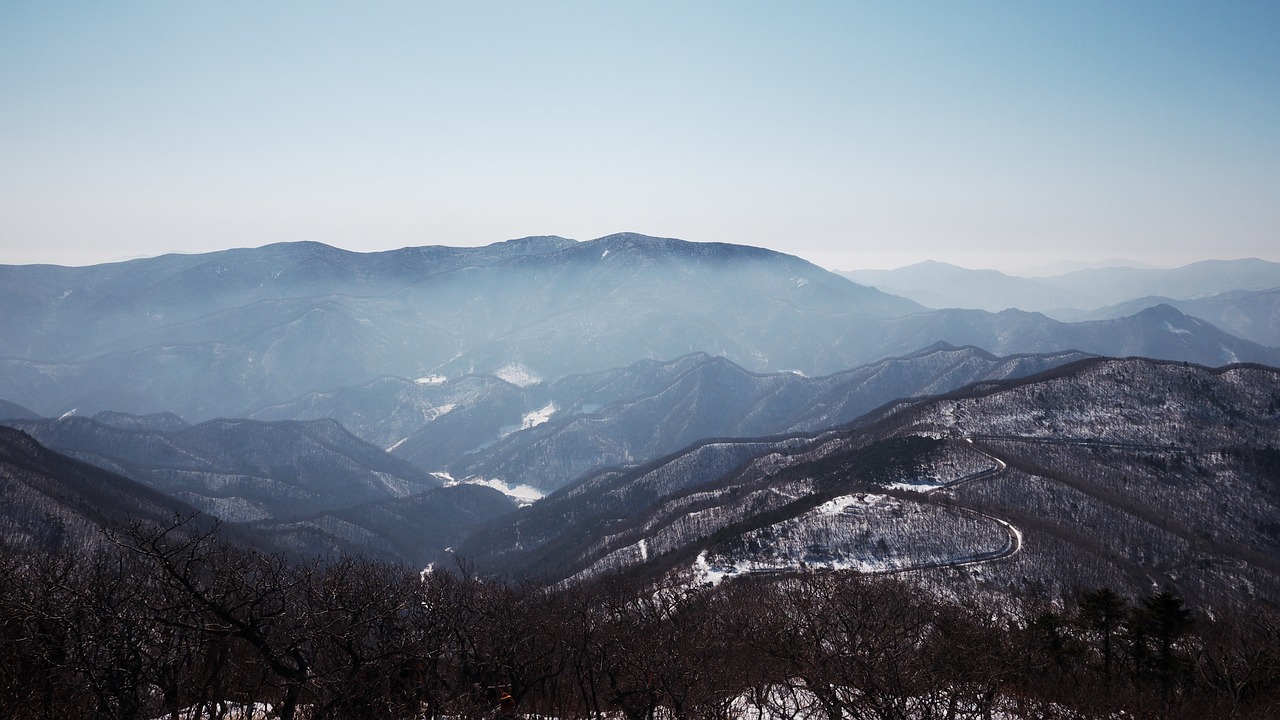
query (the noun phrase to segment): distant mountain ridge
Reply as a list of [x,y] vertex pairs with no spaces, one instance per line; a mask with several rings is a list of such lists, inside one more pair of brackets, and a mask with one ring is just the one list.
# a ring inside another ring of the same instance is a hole
[[1148,296],[1087,312],[1055,314],[1057,318],[1066,321],[1104,320],[1131,315],[1144,309],[1163,304],[1174,308],[1184,314],[1205,320],[1238,337],[1270,347],[1280,347],[1280,287],[1259,291],[1239,290],[1187,300],[1180,300],[1157,296]]
[[839,319],[899,315],[920,309],[915,303],[850,283],[797,258],[757,248],[621,234],[582,243],[556,238],[534,238],[477,248],[412,248],[386,253],[349,253],[312,243],[161,258],[88,268],[0,267],[0,344],[7,356],[0,363],[0,397],[38,403],[37,413],[114,410],[140,414],[169,410],[191,420],[238,415],[314,392],[367,382],[382,375],[409,377],[511,372],[539,378],[623,365],[644,357],[671,358],[701,349],[771,367],[845,366],[839,354],[826,349],[843,330]]
[[1092,324],[1065,324],[1022,311],[925,310],[912,301],[847,281],[798,258],[758,248],[621,234],[584,242],[542,236],[476,248],[410,248],[382,253],[352,253],[309,242],[191,256],[173,256],[86,268],[0,267],[0,396],[42,415],[91,414],[108,410],[140,415],[169,411],[195,423],[219,417],[244,417],[303,398],[392,376],[407,379],[491,374],[521,385],[628,365],[640,359],[669,360],[697,351],[724,358],[752,372],[800,371],[813,377],[908,353],[941,341],[1004,355],[1072,350],[1101,355],[1138,354],[1214,365],[1239,361],[1280,363],[1280,353],[1171,313],[1148,313]]
[[690,356],[665,384],[646,396],[625,398],[590,412],[549,418],[546,422],[502,438],[491,447],[463,456],[449,468],[456,477],[476,475],[551,490],[601,468],[641,464],[709,438],[744,438],[817,431],[846,424],[881,405],[901,398],[933,394],[979,381],[1024,376],[1085,357],[1080,353],[996,357],[972,347],[960,348],[943,345],[828,376],[807,378],[791,374],[754,374],[722,358]]
[[968,269],[944,263],[929,261],[892,270],[855,270],[840,272],[842,276],[916,301],[931,308],[971,308],[996,312],[1008,308],[1047,313],[1064,320],[1078,320],[1105,306],[1127,305],[1131,313],[1152,305],[1128,305],[1139,298],[1153,296],[1179,302],[1235,291],[1262,291],[1280,287],[1280,264],[1256,259],[1235,260],[1208,260],[1173,269],[1136,268],[1122,266],[1080,269],[1058,275],[1039,277],[1019,277],[992,270]]
[[10,420],[5,423],[30,435],[49,448],[143,483],[224,520],[239,521],[280,518],[418,494],[441,486],[439,479],[356,438],[332,420],[269,423],[243,420],[213,420],[192,427],[171,416],[132,419],[114,412],[99,419],[76,417],[40,420]]

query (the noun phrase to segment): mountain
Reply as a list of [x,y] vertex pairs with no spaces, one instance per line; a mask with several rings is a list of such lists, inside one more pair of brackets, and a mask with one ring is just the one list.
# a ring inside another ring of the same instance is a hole
[[1181,313],[1207,321],[1233,335],[1269,347],[1280,347],[1280,288],[1260,291],[1235,291],[1189,300],[1179,300],[1156,296],[1144,297],[1092,311],[1055,314],[1058,319],[1075,321],[1112,319],[1134,314],[1148,308],[1163,304],[1175,308]]
[[232,521],[285,518],[371,502],[412,496],[440,486],[439,479],[362,441],[332,421],[270,423],[245,420],[213,420],[193,426],[178,425],[170,415],[124,421],[121,415],[112,413],[99,420],[72,416],[55,420],[5,421],[10,426],[24,431],[48,447],[94,465],[131,478],[222,519]]
[[1092,302],[1075,306],[1084,309],[1094,309],[1146,296],[1159,296],[1185,300],[1240,290],[1257,291],[1280,287],[1280,263],[1251,258],[1235,260],[1208,260],[1173,269],[1148,269],[1125,267],[1091,268],[1048,277],[1031,278],[1037,281],[1091,298]]
[[[1182,302],[1235,291],[1265,291],[1280,287],[1280,263],[1251,259],[1225,261],[1210,260],[1174,269],[1161,269],[1126,266],[1091,267],[1043,277],[1017,277],[991,270],[973,270],[932,260],[892,270],[855,270],[838,273],[854,281],[905,297],[932,308],[981,309],[996,312],[1009,308],[1044,313],[1065,321],[1114,318],[1132,314],[1163,301],[1197,317]],[[1274,345],[1249,334],[1241,336],[1266,345]],[[1095,312],[1106,306],[1115,306],[1108,313]],[[1223,329],[1234,333],[1235,328],[1223,325]]]
[[172,328],[233,308],[298,298],[349,297],[386,297],[447,271],[531,255],[555,252],[576,243],[557,237],[530,237],[480,248],[424,247],[372,253],[349,252],[314,242],[280,243],[253,249],[238,249],[202,254],[179,254],[85,267],[36,266],[0,266],[0,306],[9,311],[0,318],[0,337],[4,337],[7,356],[67,361],[121,347],[139,347],[126,340],[140,333]]
[[864,342],[878,342],[877,349],[885,355],[903,354],[922,346],[924,337],[956,345],[973,345],[998,355],[1053,352],[1068,348],[1091,354],[1117,357],[1138,356],[1181,361],[1213,366],[1244,362],[1280,365],[1280,351],[1237,338],[1206,322],[1188,317],[1164,304],[1118,319],[1073,323],[1058,322],[1038,313],[1008,310],[993,314],[974,310],[944,310],[880,322],[881,335],[864,336]]
[[1076,352],[998,358],[975,348],[935,347],[828,376],[809,378],[792,373],[753,373],[725,359],[697,353],[665,362],[648,360],[601,372],[574,375],[521,388],[490,376],[467,376],[452,381],[385,378],[360,386],[312,394],[292,403],[262,409],[253,416],[262,420],[334,419],[356,434],[427,470],[446,472],[457,478],[481,477],[550,491],[601,467],[641,464],[709,437],[746,437],[815,430],[842,424],[894,399],[953,389],[978,380],[1025,376],[1085,356]]
[[440,557],[464,539],[478,526],[516,510],[517,502],[498,491],[484,486],[463,484],[439,488],[412,496],[329,510],[281,520],[262,520],[246,524],[256,536],[267,538],[275,544],[303,557],[359,556],[406,564],[421,569]]
[[626,474],[601,472],[486,527],[458,550],[488,569],[555,580],[638,566],[708,579],[734,573],[821,567],[855,567],[870,572],[896,572],[941,592],[1048,598],[1064,591],[1107,586],[1137,593],[1167,585],[1190,597],[1230,597],[1241,603],[1280,600],[1280,435],[1280,369],[1257,366],[1208,368],[1134,358],[1084,360],[1020,380],[982,383],[934,399],[888,406],[847,431],[804,437],[705,443]]
[[1087,261],[1065,260],[1053,262],[1043,265],[1024,269],[1018,272],[1018,276],[1027,277],[1057,276],[1080,270],[1114,267],[1126,267],[1144,269],[1157,269],[1156,266],[1141,262],[1122,258],[1113,258],[1092,262]]
[[831,346],[863,318],[903,315],[921,309],[915,303],[856,285],[794,257],[756,248],[621,234],[581,243],[555,238],[532,238],[480,248],[412,248],[384,253],[348,253],[309,242],[195,256],[173,256],[86,268],[0,267],[0,344],[9,356],[0,360],[0,395],[50,414],[112,410],[140,414],[169,410],[191,420],[240,416],[314,392],[363,383],[384,375],[412,378],[479,373],[529,380],[620,366],[642,358],[672,358],[698,350],[723,355],[757,369],[837,370],[849,365]]
[[[944,342],[1004,355],[1072,350],[1105,355],[1138,354],[1212,365],[1238,361],[1280,363],[1280,352],[1233,338],[1214,328],[1170,316],[1136,316],[1100,323],[1067,324],[1022,311],[945,310],[928,312],[912,301],[853,283],[792,256],[746,246],[698,243],[624,233],[587,242],[541,237],[476,248],[410,248],[382,253],[350,253],[310,242],[192,256],[173,256],[86,268],[0,267],[0,396],[47,416],[115,411],[138,415],[170,411],[190,421],[247,416],[315,394],[369,383],[381,377],[423,379],[494,375],[518,386],[624,366],[640,359],[669,360],[697,351],[724,358],[752,372],[825,375]],[[440,455],[432,441],[424,441],[423,456]]]
[[[448,468],[457,477],[477,476],[500,479],[510,485],[526,485],[549,491],[602,468],[642,464],[708,438],[756,437],[815,431],[844,424],[895,399],[944,392],[976,381],[1025,376],[1084,357],[1079,353],[997,358],[974,347],[958,348],[943,345],[828,376],[808,378],[789,373],[757,375],[722,358],[694,355],[666,365],[670,370],[660,385],[643,394],[625,395],[587,413],[557,413],[543,423],[507,435],[493,444],[462,457]],[[582,402],[569,401],[563,407],[593,407]]]
[[932,260],[920,263],[892,270],[861,270],[845,271],[838,273],[856,282],[916,301],[927,307],[943,309],[948,308],[978,309],[996,312],[1010,308],[1036,312],[1047,312],[1061,308],[1087,307],[1092,300],[1088,295],[1035,279],[1013,276],[993,270],[969,269]]
[[37,414],[23,406],[0,399],[0,419],[36,419],[40,417]]
[[16,429],[0,426],[0,540],[4,545],[46,550],[89,547],[105,543],[104,530],[134,522],[165,524],[176,515],[195,516],[195,508],[135,481],[59,454],[43,446],[30,436]]

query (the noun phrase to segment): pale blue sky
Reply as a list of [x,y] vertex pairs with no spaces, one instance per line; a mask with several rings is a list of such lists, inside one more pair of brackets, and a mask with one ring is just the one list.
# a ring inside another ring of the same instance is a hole
[[1280,2],[788,2],[402,2],[21,2],[0,0],[0,262],[82,264],[171,251],[200,251],[307,239],[360,251],[429,244],[473,245],[533,234],[556,234],[583,240],[622,230],[771,247],[835,268],[891,267],[929,258],[1011,270],[1054,260],[1126,257],[1165,266],[1208,257],[1280,257]]

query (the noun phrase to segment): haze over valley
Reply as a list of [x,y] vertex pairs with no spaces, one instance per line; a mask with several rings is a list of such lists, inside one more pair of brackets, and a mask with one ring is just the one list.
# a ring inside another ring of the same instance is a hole
[[1270,720],[1280,716],[1280,242],[1280,11],[1267,3],[516,3],[0,3],[0,535],[0,718],[146,720]]

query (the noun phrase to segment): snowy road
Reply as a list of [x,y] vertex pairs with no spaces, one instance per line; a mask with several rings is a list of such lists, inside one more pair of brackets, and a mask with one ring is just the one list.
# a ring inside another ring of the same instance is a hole
[[[1008,521],[990,514],[964,507],[955,507],[954,509],[991,521],[999,525],[1006,531],[1008,538],[1004,547],[998,551],[968,558],[945,561],[925,563],[911,566],[873,571],[869,574],[895,574],[922,570],[977,565],[991,562],[1012,556],[1020,551],[1023,545],[1023,537],[1021,531]],[[967,475],[929,490],[924,494],[931,494],[940,490],[952,488],[978,480],[993,477],[1006,470],[1008,466],[1002,459],[974,445],[973,438],[963,438],[972,449],[994,462],[992,467]]]

